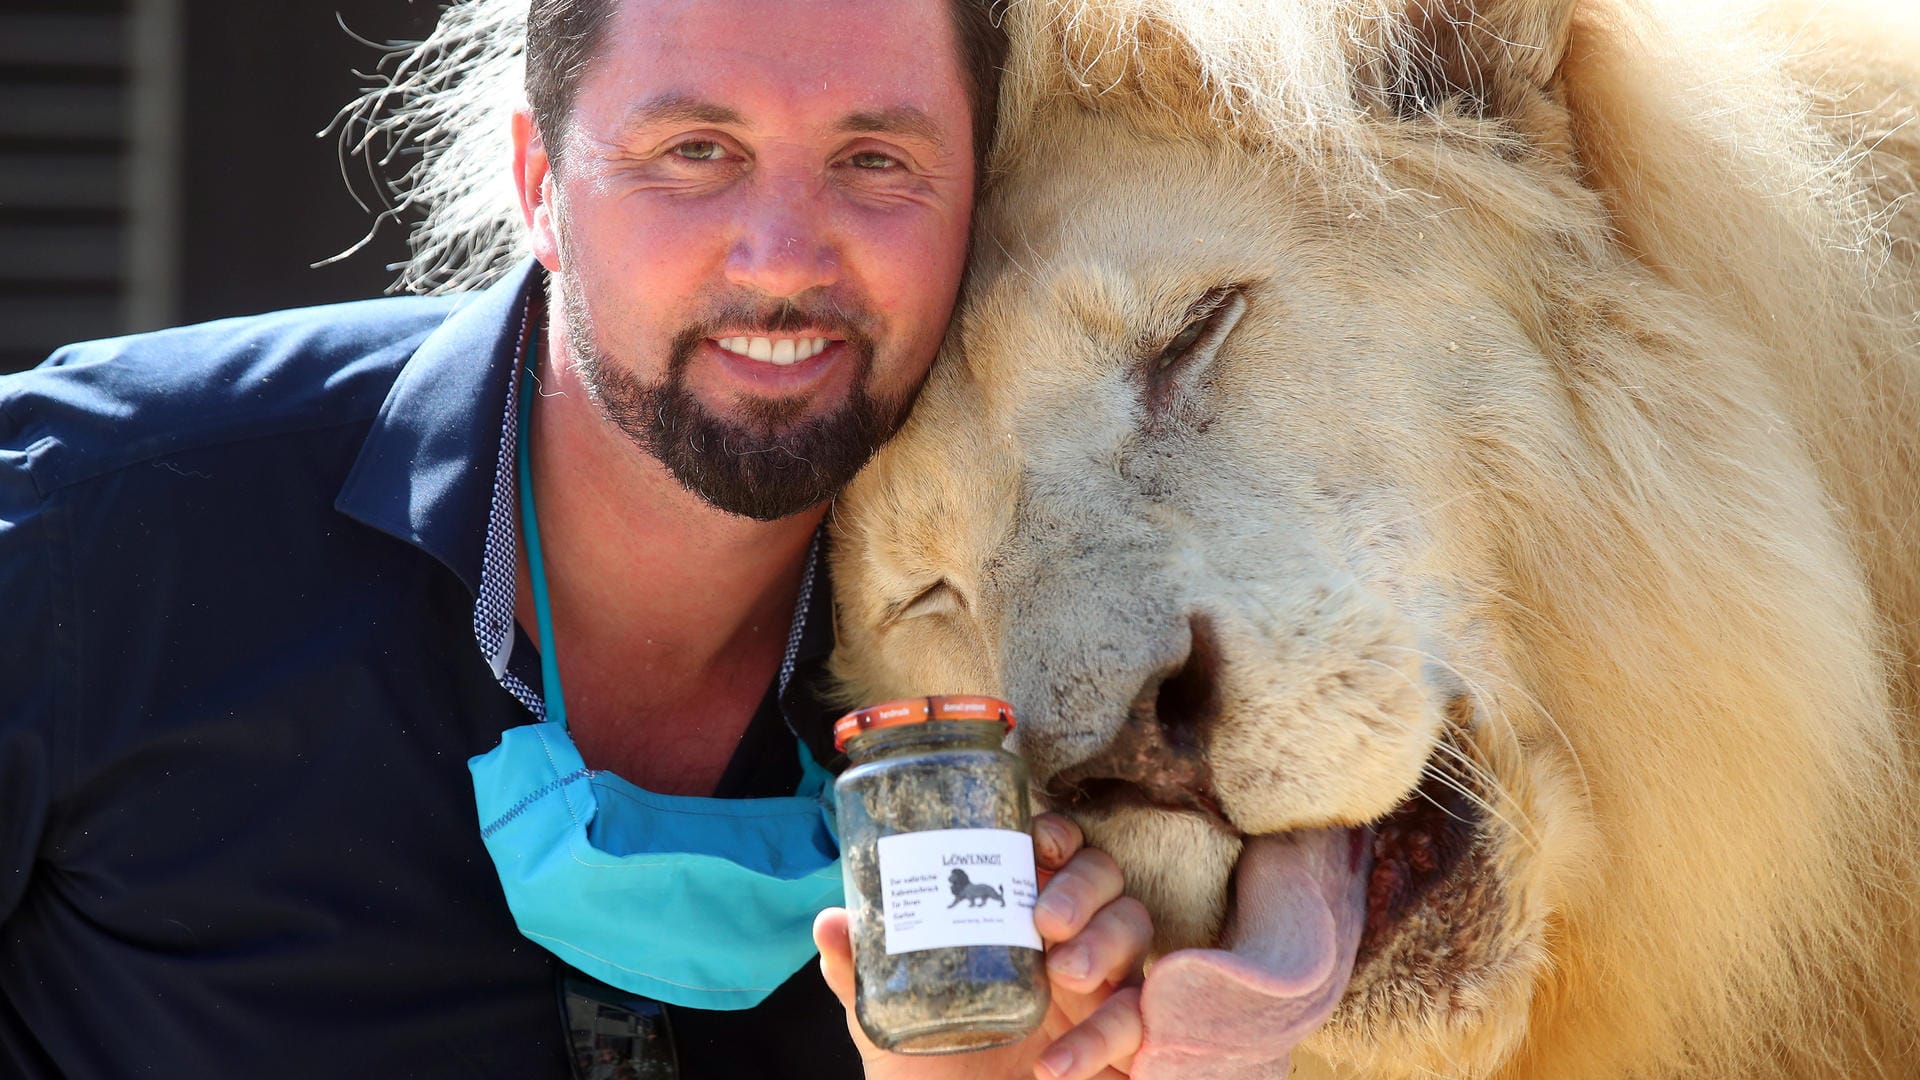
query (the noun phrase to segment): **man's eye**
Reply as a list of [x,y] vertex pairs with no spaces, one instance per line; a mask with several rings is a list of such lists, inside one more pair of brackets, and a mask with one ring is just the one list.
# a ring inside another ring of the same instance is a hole
[[876,152],[863,152],[852,155],[847,161],[856,168],[868,170],[885,170],[899,167],[899,162],[890,156]]
[[694,161],[715,161],[725,157],[725,150],[719,143],[712,141],[690,141],[674,147],[672,153],[684,159]]

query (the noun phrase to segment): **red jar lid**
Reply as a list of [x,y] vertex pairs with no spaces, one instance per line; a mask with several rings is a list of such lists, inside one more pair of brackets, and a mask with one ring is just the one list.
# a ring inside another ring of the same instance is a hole
[[835,750],[843,750],[848,740],[865,731],[932,720],[1001,721],[1009,732],[1015,726],[1015,714],[1010,704],[997,698],[974,695],[938,695],[888,701],[853,711],[840,718],[833,727]]

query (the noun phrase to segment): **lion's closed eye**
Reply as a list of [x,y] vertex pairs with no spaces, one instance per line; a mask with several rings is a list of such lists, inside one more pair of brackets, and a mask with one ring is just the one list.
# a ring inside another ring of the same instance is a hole
[[881,625],[891,625],[902,621],[929,616],[959,613],[965,610],[964,598],[944,579],[940,579],[908,600],[892,605],[884,616]]
[[1223,285],[1210,290],[1189,308],[1185,325],[1154,354],[1148,365],[1150,377],[1160,379],[1182,367],[1193,366],[1210,358],[1238,322],[1246,307],[1242,288],[1238,285]]
[[1141,357],[1142,394],[1149,430],[1160,430],[1192,402],[1222,346],[1246,311],[1247,303],[1241,284],[1227,284],[1210,289],[1188,308],[1182,328],[1162,343],[1148,344]]

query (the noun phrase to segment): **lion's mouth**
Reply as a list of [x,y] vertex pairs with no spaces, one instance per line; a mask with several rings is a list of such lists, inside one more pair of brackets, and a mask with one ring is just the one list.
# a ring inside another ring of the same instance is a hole
[[[1366,915],[1359,950],[1362,963],[1374,955],[1393,928],[1414,912],[1435,888],[1450,878],[1466,857],[1481,823],[1478,805],[1465,778],[1438,753],[1425,768],[1422,782],[1387,816],[1350,830],[1352,842],[1371,846],[1371,869],[1365,885]],[[1194,815],[1215,829],[1244,842],[1250,839],[1229,820],[1202,767],[1176,761],[1157,773],[1152,784],[1098,775],[1076,779],[1068,772],[1048,787],[1049,802],[1063,811],[1102,814],[1128,808]]]
[[1479,825],[1475,798],[1443,752],[1428,763],[1422,782],[1390,814],[1364,825],[1249,836],[1237,831],[1205,775],[1204,759],[1189,758],[1141,783],[1105,776],[1061,774],[1048,791],[1056,805],[1071,811],[1102,813],[1130,808],[1197,816],[1242,844],[1228,887],[1228,906],[1217,948],[1176,950],[1157,960],[1141,999],[1149,1036],[1138,1061],[1141,1075],[1161,1075],[1203,1061],[1214,1075],[1267,1075],[1297,1044],[1330,1019],[1355,971],[1378,959],[1395,939],[1394,931],[1462,869]]
[[1422,784],[1389,815],[1372,824],[1373,867],[1368,881],[1366,927],[1360,943],[1360,963],[1371,959],[1393,930],[1464,864],[1481,826],[1479,806],[1464,778],[1437,758],[1427,763]]

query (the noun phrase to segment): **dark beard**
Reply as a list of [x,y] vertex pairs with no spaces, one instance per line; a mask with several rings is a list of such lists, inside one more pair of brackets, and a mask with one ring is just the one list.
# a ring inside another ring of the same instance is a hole
[[[760,521],[778,520],[817,505],[836,495],[904,421],[914,395],[898,403],[877,401],[868,394],[875,344],[849,313],[833,308],[803,310],[784,302],[771,311],[732,308],[675,335],[665,378],[655,385],[640,384],[623,364],[606,362],[577,288],[563,289],[571,349],[580,379],[603,415],[667,468],[682,486],[719,510]],[[726,420],[708,411],[686,386],[685,376],[696,349],[720,326],[737,335],[743,327],[769,335],[810,327],[834,332],[856,367],[847,402],[827,414],[798,420],[809,404],[805,397],[743,401],[740,420]]]

